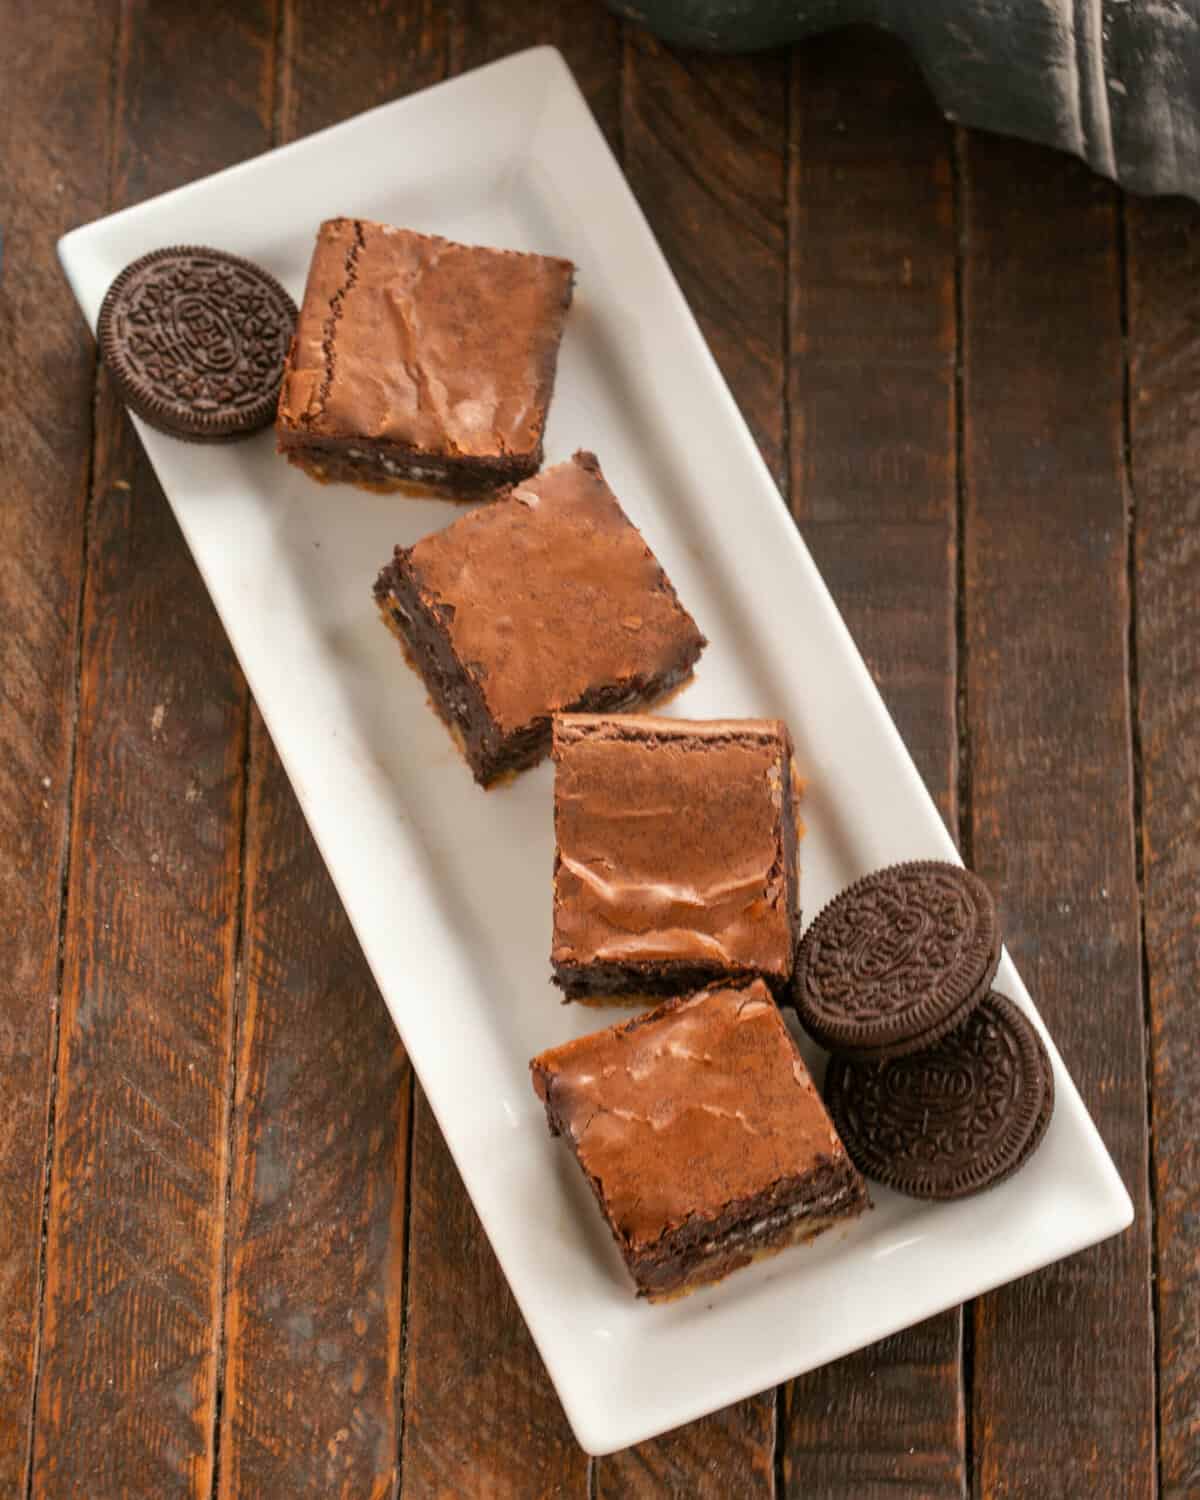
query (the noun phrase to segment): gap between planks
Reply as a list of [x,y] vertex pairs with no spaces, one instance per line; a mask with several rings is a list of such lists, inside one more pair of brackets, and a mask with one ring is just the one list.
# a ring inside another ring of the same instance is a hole
[[[229,1050],[225,1092],[225,1155],[221,1198],[223,1213],[218,1260],[218,1297],[215,1330],[214,1400],[210,1445],[212,1455],[210,1500],[219,1500],[222,1475],[222,1438],[227,1356],[227,1313],[231,1251],[232,1201],[237,1130],[237,1081],[246,967],[247,858],[254,749],[253,722],[256,708],[248,686],[243,679],[243,731],[239,761],[240,805],[238,857],[238,885],[234,918],[232,992],[230,997]],[[270,149],[276,149],[282,141],[288,98],[286,86],[285,43],[290,33],[288,0],[276,0],[270,58]]]
[[[409,1058],[407,1071],[408,1113],[408,1132],[406,1146],[405,1202],[402,1241],[400,1306],[401,1312],[400,1349],[397,1364],[397,1402],[396,1443],[390,1500],[402,1500],[405,1446],[408,1426],[408,1389],[407,1380],[410,1326],[409,1311],[415,1153],[418,1084],[414,1067]],[[452,6],[442,66],[437,81],[443,81],[458,75],[463,69],[461,38],[463,30],[457,6]],[[290,84],[290,51],[279,60]],[[291,0],[281,0],[284,9],[290,12]]]
[[243,729],[239,763],[240,790],[238,868],[238,889],[235,909],[229,1027],[229,1058],[226,1074],[225,1101],[225,1155],[221,1196],[223,1215],[218,1260],[218,1296],[214,1331],[215,1363],[213,1414],[210,1441],[212,1455],[210,1500],[216,1500],[220,1492],[221,1466],[221,1437],[224,1400],[227,1345],[226,1314],[228,1291],[233,1186],[237,1117],[236,1089],[246,958],[247,856],[253,750],[252,721],[255,713],[248,687],[243,681]]
[[[781,451],[779,489],[784,508],[796,526],[791,506],[791,480],[793,459],[791,410],[789,396],[792,352],[791,343],[791,306],[790,289],[793,270],[793,206],[792,177],[794,166],[793,130],[797,84],[796,55],[800,44],[795,42],[789,50],[787,87],[785,91],[783,131],[784,149],[782,190],[784,195],[783,236],[784,277],[782,291],[781,324],[782,380],[780,395],[781,417]],[[785,1448],[785,1410],[787,1383],[783,1382],[774,1389],[774,1436],[772,1470],[772,1500],[782,1500],[786,1493]]]
[[1138,913],[1138,964],[1142,994],[1145,1064],[1147,1196],[1149,1215],[1152,1410],[1156,1493],[1163,1493],[1163,1454],[1160,1385],[1161,1312],[1158,1281],[1157,1184],[1154,1156],[1155,1130],[1152,1003],[1146,924],[1146,886],[1144,833],[1144,782],[1138,642],[1137,526],[1138,510],[1133,465],[1133,444],[1128,212],[1127,195],[1118,191],[1116,210],[1119,312],[1122,358],[1122,477],[1125,490],[1127,611],[1126,661],[1129,710],[1134,866]]
[[407,1068],[408,1118],[409,1124],[406,1145],[405,1209],[402,1242],[402,1263],[400,1305],[401,1309],[400,1350],[397,1364],[398,1402],[397,1434],[391,1500],[402,1500],[404,1448],[407,1425],[407,1384],[406,1380],[410,1321],[408,1316],[411,1251],[412,1205],[412,1189],[415,1161],[417,1086],[415,1070],[410,1059]]
[[[25,1500],[32,1500],[35,1474],[35,1438],[44,1336],[48,1237],[53,1170],[61,1029],[61,1002],[65,959],[67,910],[72,867],[71,855],[76,808],[78,747],[82,685],[85,608],[89,578],[88,564],[96,469],[96,414],[100,397],[98,356],[93,348],[91,363],[91,432],[84,483],[85,498],[82,517],[80,580],[72,635],[74,652],[61,858],[61,875],[56,923],[56,945],[43,1168],[42,1177],[43,1190],[37,1256],[37,1301],[34,1329],[33,1370],[30,1391],[22,1494]],[[109,102],[105,164],[105,204],[111,212],[115,190],[117,117],[127,14],[123,5],[118,9],[108,69]]]
[[76,770],[81,692],[84,608],[87,589],[87,564],[95,466],[94,417],[97,401],[97,361],[93,356],[93,438],[89,446],[81,537],[82,561],[73,632],[74,665],[70,706],[71,725],[68,744],[66,788],[60,868],[61,874],[56,922],[56,947],[49,1059],[49,1076],[42,1178],[43,1189],[37,1259],[37,1305],[35,1322],[33,1372],[31,1381],[22,1495],[31,1500],[34,1475],[34,1438],[40,1381],[45,1309],[46,1261],[55,1138],[61,1022],[61,1000],[64,970],[66,913],[72,869],[71,853],[76,791]]
[[[955,752],[957,759],[954,781],[956,834],[960,855],[969,867],[973,859],[971,758],[968,683],[968,643],[966,609],[966,508],[967,488],[965,430],[966,388],[966,267],[969,250],[967,209],[968,167],[965,130],[956,124],[952,129],[950,160],[954,225],[954,309],[955,343],[954,371],[955,555]],[[960,1393],[962,1424],[963,1493],[966,1497],[974,1495],[974,1304],[973,1300],[960,1306]]]

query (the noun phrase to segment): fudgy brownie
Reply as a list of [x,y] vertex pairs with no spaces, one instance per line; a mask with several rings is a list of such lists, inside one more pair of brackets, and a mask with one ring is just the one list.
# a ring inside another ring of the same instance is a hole
[[566,709],[613,710],[646,703],[671,690],[689,675],[706,642],[652,553],[609,489],[594,455],[580,452],[408,548],[398,548],[375,582],[375,595],[384,620],[400,639],[481,785],[535,763],[549,749],[552,713]]
[[543,435],[563,327],[572,292],[574,266],[564,259],[473,246],[359,219],[339,218],[321,224],[284,376],[277,414],[278,449],[315,478],[384,489],[416,485],[462,495],[478,495],[533,474],[541,464]]
[[797,834],[792,744],[781,720],[697,720],[577,714],[556,717],[553,733],[556,844],[552,960],[555,981],[569,998],[678,993],[701,985],[744,977],[761,977],[780,995],[790,977],[799,933]]
[[681,1294],[860,1213],[869,1204],[865,1183],[848,1157],[767,988],[756,980],[743,988],[724,987],[670,1000],[652,1013],[547,1051],[531,1060],[532,1084],[544,1103],[551,1133],[564,1136],[589,1182],[640,1294],[654,1299]]

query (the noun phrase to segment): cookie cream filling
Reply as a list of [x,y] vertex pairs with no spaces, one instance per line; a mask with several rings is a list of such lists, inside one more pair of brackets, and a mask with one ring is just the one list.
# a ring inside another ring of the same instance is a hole
[[814,1200],[794,1203],[773,1211],[723,1237],[708,1240],[700,1246],[701,1253],[707,1255],[735,1250],[791,1223],[813,1218],[832,1216],[855,1196],[851,1189],[839,1188]]

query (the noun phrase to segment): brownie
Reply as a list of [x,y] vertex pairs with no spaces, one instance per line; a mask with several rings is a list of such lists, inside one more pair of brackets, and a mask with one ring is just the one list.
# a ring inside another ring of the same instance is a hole
[[645,703],[674,688],[689,675],[706,642],[648,547],[607,486],[594,455],[580,452],[408,548],[399,547],[376,581],[375,594],[384,620],[398,636],[481,785],[535,763],[549,750],[552,713],[566,709],[614,710]]
[[645,1015],[542,1053],[530,1062],[533,1086],[544,1104],[551,1133],[565,1138],[590,1184],[640,1295],[654,1299],[682,1294],[860,1213],[869,1205],[866,1185],[846,1153],[770,993],[759,980],[742,987],[721,987],[674,999]]
[[465,496],[479,495],[533,474],[541,464],[543,434],[566,312],[571,300],[574,266],[567,260],[475,246],[363,220],[339,218],[321,224],[280,394],[277,418],[278,450],[315,478],[387,489],[416,485]]
[[799,933],[797,835],[792,747],[787,727],[779,720],[692,721],[644,716],[562,715],[554,723],[556,845],[552,961],[555,982],[573,999],[670,994],[724,980],[760,976],[781,996],[791,974]]

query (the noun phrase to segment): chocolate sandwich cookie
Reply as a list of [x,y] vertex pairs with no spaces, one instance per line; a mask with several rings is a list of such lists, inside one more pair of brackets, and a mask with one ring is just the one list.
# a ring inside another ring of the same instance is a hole
[[296,306],[276,279],[248,260],[210,248],[187,246],[156,250],[131,263],[115,279],[104,298],[97,325],[97,340],[104,360],[128,408],[157,429],[192,442],[232,441],[270,424],[274,418],[286,355],[296,321]]
[[961,1026],[924,1052],[876,1064],[835,1057],[830,1061],[824,1088],[827,1107],[850,1157],[865,1175],[912,1197],[943,1200],[964,1197],[999,1183],[1023,1166],[1044,1137],[1054,1106],[1054,1082],[1049,1058],[1035,1028],[1010,1000],[992,991]]
[[830,1052],[878,1062],[927,1048],[962,1022],[987,992],[998,965],[1001,943],[996,908],[986,885],[970,871],[949,863],[922,861],[891,866],[867,876],[845,890],[820,912],[803,939],[797,957],[793,1000],[803,1026]]

